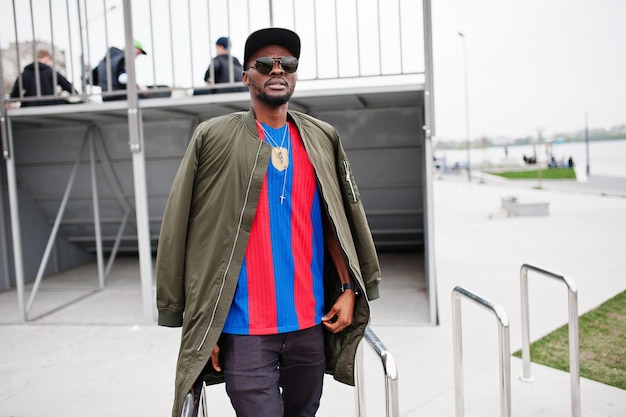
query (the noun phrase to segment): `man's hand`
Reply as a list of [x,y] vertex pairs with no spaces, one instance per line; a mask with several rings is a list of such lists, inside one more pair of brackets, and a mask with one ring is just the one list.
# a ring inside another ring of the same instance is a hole
[[322,323],[326,329],[333,333],[339,333],[352,324],[356,295],[353,290],[345,290],[338,298],[328,313],[322,318]]
[[219,373],[222,369],[219,362],[219,355],[220,349],[218,345],[216,344],[213,349],[211,356],[211,363],[213,368]]

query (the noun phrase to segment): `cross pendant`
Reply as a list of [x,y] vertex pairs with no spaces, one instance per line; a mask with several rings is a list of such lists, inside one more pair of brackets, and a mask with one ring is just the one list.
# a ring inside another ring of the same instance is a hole
[[281,202],[281,206],[282,205],[285,198],[284,194],[283,196],[282,194],[280,197]]

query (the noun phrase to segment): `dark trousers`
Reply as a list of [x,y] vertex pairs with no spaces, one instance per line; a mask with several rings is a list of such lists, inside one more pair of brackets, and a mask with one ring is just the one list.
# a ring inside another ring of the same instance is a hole
[[318,326],[300,331],[274,335],[256,336],[224,335],[220,349],[223,360],[223,366],[227,392],[238,417],[314,417],[319,406],[322,390],[325,366],[323,328]]

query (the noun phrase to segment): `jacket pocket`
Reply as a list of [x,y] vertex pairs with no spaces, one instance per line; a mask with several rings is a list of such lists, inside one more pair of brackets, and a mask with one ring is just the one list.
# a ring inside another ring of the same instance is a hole
[[352,203],[357,203],[360,199],[360,195],[353,175],[351,169],[350,164],[348,160],[345,159],[341,161],[339,168],[341,179],[343,183],[343,187],[348,197],[348,200]]

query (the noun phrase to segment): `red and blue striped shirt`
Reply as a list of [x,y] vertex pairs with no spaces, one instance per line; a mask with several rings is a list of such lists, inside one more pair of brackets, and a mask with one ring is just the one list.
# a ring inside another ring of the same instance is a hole
[[[319,191],[313,167],[309,160],[297,128],[293,123],[288,123],[289,133],[284,148],[288,149],[289,164],[286,170],[280,171],[270,163],[262,187],[259,201],[233,301],[223,329],[223,333],[246,335],[264,335],[281,333],[305,329],[320,324],[324,313],[323,298],[324,241]],[[262,124],[272,139],[283,137],[283,128],[276,129]],[[265,141],[263,129],[258,127],[260,138]],[[283,186],[285,199],[281,202]]]

